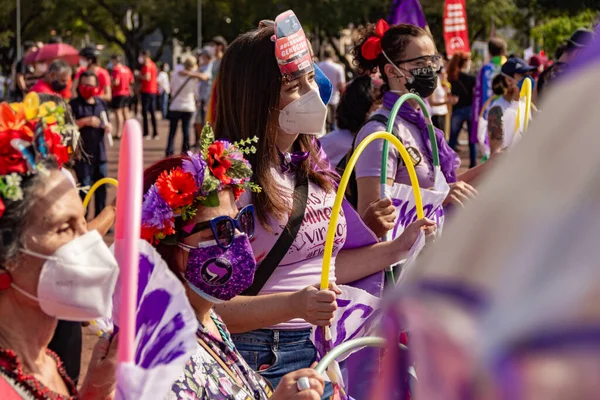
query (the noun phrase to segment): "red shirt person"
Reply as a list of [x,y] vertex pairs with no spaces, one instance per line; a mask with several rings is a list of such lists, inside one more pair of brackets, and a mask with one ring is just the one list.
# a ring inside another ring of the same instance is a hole
[[113,56],[112,59],[113,64],[112,77],[112,91],[113,95],[112,104],[112,108],[114,109],[117,122],[115,132],[117,138],[121,138],[121,133],[124,122],[128,117],[127,114],[127,106],[129,105],[132,93],[132,85],[134,82],[134,77],[131,70],[126,66],[122,64],[119,56]]
[[68,83],[71,78],[71,68],[67,63],[61,60],[55,60],[50,65],[45,75],[32,87],[30,91],[38,93],[52,94],[64,97],[64,91],[67,89]]
[[148,115],[149,115],[152,123],[153,133],[153,137],[156,141],[158,138],[158,132],[156,126],[156,118],[155,114],[156,110],[156,105],[158,90],[158,83],[157,81],[158,71],[155,63],[151,60],[149,51],[143,50],[140,54],[138,61],[141,65],[141,94],[142,106],[143,128],[143,133],[145,138],[150,140],[148,122]]
[[88,71],[92,72],[98,77],[98,87],[99,97],[107,102],[110,102],[112,98],[111,81],[110,75],[107,70],[101,67],[98,63],[98,58],[101,52],[94,46],[88,46],[80,51],[80,62],[81,66],[76,73],[75,77],[75,81],[73,85],[73,91],[76,92],[80,77],[83,72]]

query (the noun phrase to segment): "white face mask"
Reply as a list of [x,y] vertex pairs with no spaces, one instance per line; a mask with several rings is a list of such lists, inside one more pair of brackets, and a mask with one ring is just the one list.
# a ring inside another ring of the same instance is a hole
[[80,58],[79,61],[79,65],[82,67],[87,68],[88,66],[89,65],[87,60],[83,58]]
[[139,58],[138,56],[138,63],[140,64],[144,64],[144,58],[140,56]]
[[75,321],[86,321],[110,317],[112,312],[112,298],[116,283],[119,269],[116,261],[99,233],[94,230],[80,236],[59,248],[52,256],[43,255],[26,249],[20,249],[23,253],[46,260],[42,268],[39,279],[36,297],[13,284],[13,288],[25,296],[38,302],[42,311],[48,315],[62,320]]
[[279,125],[282,130],[290,134],[310,134],[315,135],[323,133],[325,126],[327,112],[327,108],[321,98],[317,89],[313,89],[296,100],[284,107],[279,113]]

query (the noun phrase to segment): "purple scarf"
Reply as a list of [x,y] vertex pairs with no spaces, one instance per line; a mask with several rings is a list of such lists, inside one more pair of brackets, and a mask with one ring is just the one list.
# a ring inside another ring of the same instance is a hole
[[[444,133],[440,130],[434,127],[438,149],[441,170],[449,184],[457,181],[456,174],[456,170],[460,165],[460,159],[456,153],[452,150],[445,140]],[[398,122],[398,117],[415,126],[420,130],[423,140],[429,153],[425,155],[432,166],[433,164],[432,150],[427,127],[427,122],[422,112],[413,108],[406,101],[400,109],[397,115],[396,122]],[[383,101],[383,106],[388,109],[391,110],[396,102],[401,96],[389,91],[384,94]]]

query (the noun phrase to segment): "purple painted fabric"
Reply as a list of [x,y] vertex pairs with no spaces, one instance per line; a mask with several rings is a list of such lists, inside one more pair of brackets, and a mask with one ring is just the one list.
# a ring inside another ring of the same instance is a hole
[[243,292],[252,284],[256,267],[256,262],[247,235],[242,234],[236,236],[230,248],[224,251],[216,244],[204,247],[190,249],[185,275],[185,279],[192,285],[203,293],[220,300],[227,301]]
[[422,8],[418,0],[395,0],[387,22],[391,25],[403,23],[410,24],[425,28],[427,24]]
[[[460,164],[460,159],[456,153],[450,148],[445,139],[444,134],[441,130],[434,128],[436,135],[436,139],[438,148],[441,170],[449,184],[457,181],[456,175],[456,171]],[[421,111],[415,109],[405,102],[400,109],[397,117],[401,118],[418,128],[422,135],[423,141],[428,151],[426,155],[431,165],[433,162],[432,153],[432,149],[427,128],[427,121]],[[384,94],[383,101],[383,106],[391,110],[396,102],[400,97],[400,95],[388,91]]]

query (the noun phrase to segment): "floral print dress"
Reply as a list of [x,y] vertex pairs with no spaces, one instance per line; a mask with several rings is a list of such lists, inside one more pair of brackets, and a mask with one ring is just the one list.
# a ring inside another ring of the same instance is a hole
[[[257,373],[251,370],[235,348],[223,323],[215,313],[211,311],[211,316],[221,334],[221,338],[215,338],[200,322],[197,334],[198,344],[196,352],[187,363],[183,373],[172,386],[171,390],[166,397],[166,400],[259,400],[267,399],[273,394],[269,383]],[[222,367],[222,364],[226,365],[229,371]],[[213,354],[218,357],[220,361],[216,360]],[[210,353],[205,346],[211,349]]]

